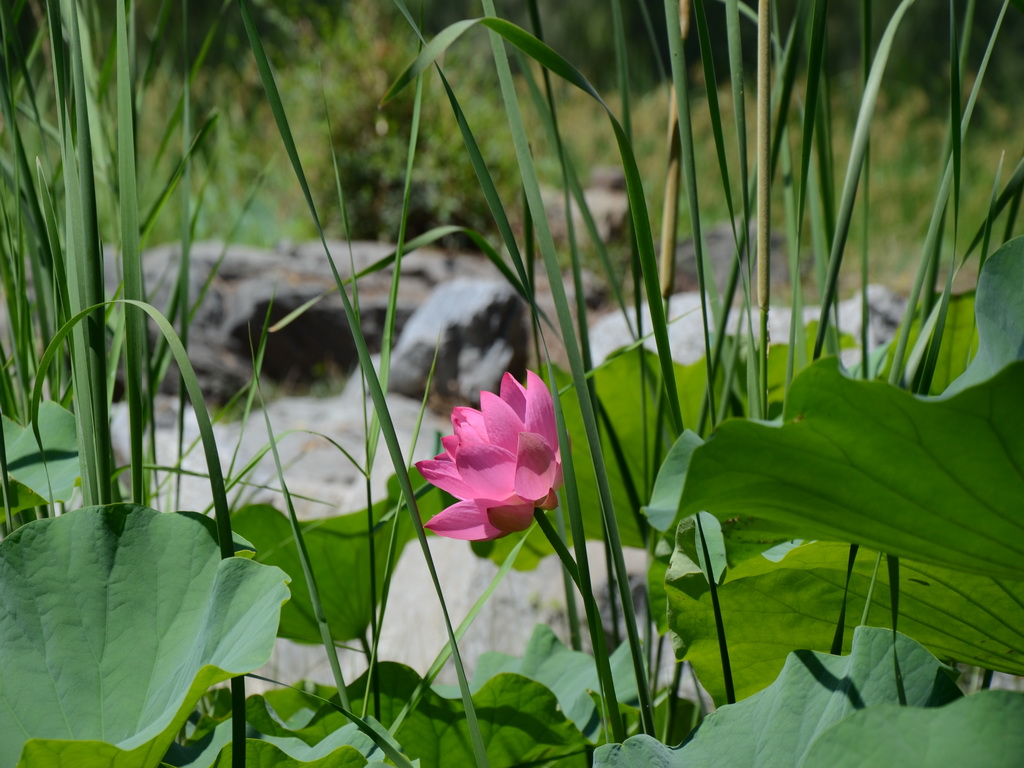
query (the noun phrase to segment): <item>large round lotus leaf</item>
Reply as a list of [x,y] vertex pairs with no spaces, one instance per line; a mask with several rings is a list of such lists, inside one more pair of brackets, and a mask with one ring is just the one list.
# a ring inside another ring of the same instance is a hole
[[[940,664],[929,652],[909,637],[880,628],[857,627],[850,654],[842,657],[802,650],[790,654],[779,677],[766,689],[742,701],[722,707],[707,717],[685,743],[673,749],[648,736],[634,736],[622,744],[603,745],[594,752],[594,768],[774,768],[778,766],[799,766],[813,744],[832,727],[858,711],[903,702],[906,707],[939,707],[961,697],[950,669]],[[971,738],[970,731],[960,731],[961,738]],[[903,764],[929,765],[922,761]],[[857,765],[875,765],[869,761]]]
[[240,558],[221,559],[212,520],[187,513],[162,514],[133,504],[83,509],[22,527],[0,544],[0,766],[13,766],[30,740],[22,765],[31,763],[30,754],[64,755],[61,765],[155,765],[197,701],[210,685],[257,668],[269,659],[282,604],[289,597],[283,571]]
[[[876,569],[876,554],[861,548],[848,575],[849,545],[815,541],[792,548],[779,563],[758,555],[731,567],[717,592],[729,644],[731,669],[737,697],[742,699],[769,685],[781,670],[789,652],[801,648],[824,651],[831,648],[844,595],[846,600],[846,648],[871,596],[866,623],[872,626],[891,626],[891,593],[888,567]],[[1014,674],[1024,674],[1024,581],[1000,580],[902,559],[899,570],[899,628],[941,658],[956,660]],[[726,699],[720,651],[708,583],[701,573],[688,573],[672,568],[665,583],[669,618],[678,657],[690,660],[703,685],[719,703]]]
[[825,732],[810,748],[800,768],[858,768],[865,765],[874,768],[901,768],[914,765],[932,768],[1001,768],[1018,765],[1024,760],[1024,730],[1019,726],[1024,719],[1024,694],[993,690],[971,695],[940,708],[922,708],[887,705],[860,710]]
[[992,378],[945,400],[921,399],[885,383],[850,380],[841,374],[834,359],[817,362],[793,381],[781,427],[734,419],[721,425],[713,438],[695,450],[686,477],[681,515],[706,510],[722,520],[749,517],[766,519],[788,527],[793,538],[855,542],[872,549],[922,562],[996,578],[1024,579],[1024,481],[1019,459],[1024,452],[1024,432],[1019,429],[1024,413],[1024,362],[1012,363]]

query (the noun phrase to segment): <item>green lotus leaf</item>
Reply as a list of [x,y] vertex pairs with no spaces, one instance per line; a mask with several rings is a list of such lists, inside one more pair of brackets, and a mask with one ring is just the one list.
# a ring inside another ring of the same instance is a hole
[[[550,760],[561,766],[584,766],[588,742],[561,710],[558,697],[544,685],[521,675],[501,672],[477,687],[472,697],[491,768],[534,764],[541,765]],[[427,765],[455,766],[474,765],[475,761],[462,701],[458,698],[448,698],[429,686],[413,711],[407,712],[398,728],[393,725],[423,681],[411,668],[392,662],[383,662],[377,667],[379,698],[372,695],[366,703],[368,714],[388,726],[406,755]],[[346,722],[342,715],[326,705],[305,727],[307,733],[320,724],[337,728]],[[361,712],[368,689],[366,674],[347,686],[353,711]]]
[[[600,746],[594,753],[594,768],[699,768],[743,766],[758,768],[798,765],[818,738],[856,711],[900,702],[901,696],[908,707],[938,707],[960,697],[952,670],[940,664],[928,651],[907,636],[879,628],[860,627],[855,632],[850,655],[836,656],[804,650],[790,654],[780,675],[767,689],[735,704],[723,706],[705,719],[685,743],[673,749],[648,736],[634,736],[622,744]],[[897,659],[901,684],[896,684]]]
[[[792,548],[779,563],[760,557],[750,558],[729,569],[718,592],[730,653],[731,669],[737,696],[742,699],[766,687],[776,678],[790,652],[799,648],[826,651],[831,648],[846,585],[849,545],[815,541]],[[903,559],[900,563],[898,627],[939,657],[971,663],[1013,674],[1024,674],[1024,582],[994,579]],[[715,701],[725,701],[720,652],[708,584],[702,574],[679,572],[666,578],[670,623],[678,656],[689,660]],[[873,597],[866,623],[875,626],[891,626],[889,574],[884,564],[876,570],[876,553],[863,549],[859,550],[850,579],[846,618],[846,644],[862,617],[869,591]]]
[[787,527],[794,538],[855,542],[879,551],[997,578],[1024,579],[1024,471],[1020,462],[1024,452],[1024,397],[1024,362],[1011,364],[993,378],[947,399],[921,399],[884,383],[849,380],[840,373],[834,360],[824,360],[810,367],[794,381],[781,427],[738,420],[725,422],[711,439],[694,451],[684,489],[683,516],[706,510],[722,520],[750,517],[766,519]]
[[284,572],[241,558],[221,559],[213,521],[197,515],[160,513],[136,505],[119,504],[85,509],[22,526],[0,544],[0,701],[0,765],[14,765],[26,748],[19,765],[118,766],[156,765],[203,693],[214,684],[255,669],[269,660],[281,606],[288,596]]
[[[491,678],[472,697],[491,768],[539,763],[559,758],[559,766],[585,766],[586,739],[560,709],[558,699],[548,688],[533,680],[516,674],[503,673]],[[394,735],[410,757],[421,759],[425,765],[474,765],[474,758],[462,701],[443,698],[429,691],[417,708],[409,715]]]
[[884,705],[856,712],[827,731],[811,746],[800,768],[858,768],[869,765],[873,768],[899,768],[914,765],[936,768],[1001,768],[1019,764],[1024,753],[1024,695],[1008,691],[981,691],[939,708],[930,709]]
[[[561,710],[589,740],[596,740],[601,728],[599,708],[591,693],[600,691],[600,683],[593,655],[567,648],[548,626],[537,624],[521,659],[502,653],[490,652],[480,655],[470,689],[475,692],[484,687],[489,679],[501,673],[513,673],[527,677],[543,685],[556,696]],[[611,654],[610,663],[618,701],[628,707],[639,707],[635,678],[626,644],[622,644]],[[459,695],[454,687],[451,691],[452,697]]]
[[1024,282],[1024,237],[1019,237],[1004,244],[986,261],[979,277],[975,303],[975,315],[978,335],[977,352],[964,372],[949,385],[942,396],[953,395],[988,379],[1012,362],[1024,360],[1024,291],[1020,290]]
[[[374,508],[375,528],[372,539],[376,552],[376,597],[371,597],[370,565],[371,561],[366,512],[361,512],[300,523],[332,638],[340,642],[362,637],[368,626],[385,581],[387,561],[386,555],[391,535],[391,524],[380,524],[381,515],[388,510],[389,503],[383,502]],[[291,579],[292,600],[282,609],[279,636],[302,642],[320,644],[322,639],[288,518],[273,507],[266,505],[252,505],[241,509],[232,516],[232,526],[254,544],[257,554],[256,561],[281,568]],[[399,529],[396,556],[414,534],[407,513],[403,513],[396,518]]]
[[4,444],[6,449],[7,468],[10,478],[15,481],[16,498],[11,500],[12,511],[44,503],[70,500],[80,473],[75,421],[73,414],[51,400],[40,404],[37,420],[42,449],[32,428],[19,425],[6,417],[2,418]]

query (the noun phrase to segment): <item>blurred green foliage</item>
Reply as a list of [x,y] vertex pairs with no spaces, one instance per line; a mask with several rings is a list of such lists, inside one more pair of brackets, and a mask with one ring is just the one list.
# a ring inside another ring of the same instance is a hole
[[[413,106],[412,88],[382,109],[377,104],[385,89],[416,53],[418,41],[393,3],[382,0],[254,0],[254,17],[268,48],[318,206],[331,235],[344,234],[330,148],[336,154],[352,237],[394,241],[398,234]],[[265,176],[237,238],[260,246],[315,236],[278,141],[235,1],[195,2],[183,3],[149,0],[134,3],[141,205],[146,210],[159,195],[181,157],[181,125],[167,125],[168,110],[149,107],[180,101],[184,77],[209,34],[212,42],[189,90],[193,130],[209,115],[220,116],[215,131],[195,156],[191,186],[197,195],[195,236],[224,238],[240,213],[254,177]],[[903,251],[919,236],[935,181],[927,170],[941,146],[948,105],[948,14],[921,2],[909,14],[889,70],[877,120],[888,127],[877,137],[872,185],[884,252]],[[489,233],[493,225],[439,79],[431,72],[426,78],[408,221],[410,237],[440,224],[458,224]],[[648,186],[653,211],[659,210],[664,158],[664,8],[657,0],[621,4],[626,37],[636,154]],[[518,174],[497,89],[487,35],[478,30],[464,36],[446,55],[442,64],[468,117],[507,208],[515,219],[519,193]],[[1024,64],[1024,14],[1010,9],[979,105],[977,130],[988,135],[965,160],[965,179],[976,179],[981,193],[963,196],[984,209],[1000,147],[1011,156],[1020,150],[1011,130],[1021,116],[1015,88]],[[538,3],[545,40],[580,69],[616,106],[617,76],[612,39],[613,3]],[[858,4],[830,3],[828,56],[834,89],[836,153],[843,156],[847,120],[860,90]],[[556,81],[560,120],[584,182],[591,166],[617,162],[612,138],[592,105]],[[424,20],[428,39],[453,21],[480,15],[479,3],[468,0],[406,0],[412,15]],[[102,35],[112,28],[113,5],[85,4],[83,11],[100,37],[93,46],[98,73],[109,81],[111,45]],[[981,56],[999,4],[979,3],[976,8],[965,69],[967,86]],[[531,111],[527,109],[541,181],[555,186],[561,177],[557,157]],[[705,2],[720,86],[728,88],[723,3]],[[181,236],[175,195],[157,221],[150,243]],[[16,5],[24,49],[31,50],[42,17],[28,3]],[[497,12],[531,30],[526,2],[498,0]],[[727,219],[726,205],[711,190],[702,197],[702,212],[712,221]],[[695,94],[704,86],[698,47],[693,40],[687,47]],[[874,0],[875,26],[887,19],[898,0]],[[693,113],[698,141],[711,141],[706,115],[699,108]],[[798,6],[797,0],[780,0],[777,6],[783,28]],[[753,58],[753,26],[744,24],[744,57]],[[117,222],[103,211],[105,239],[116,241]],[[42,72],[50,69],[46,44],[33,62]],[[108,87],[98,106],[112,116],[113,96]],[[709,152],[698,172],[718,176]],[[889,179],[899,180],[899,194],[886,198]]]

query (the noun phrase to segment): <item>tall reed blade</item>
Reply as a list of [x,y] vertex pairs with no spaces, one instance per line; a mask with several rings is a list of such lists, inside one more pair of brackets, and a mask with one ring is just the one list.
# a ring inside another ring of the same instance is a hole
[[[145,297],[138,237],[138,216],[133,103],[126,20],[124,2],[117,4],[117,79],[118,153],[121,237],[121,251],[124,280],[124,298],[141,302]],[[129,409],[131,500],[146,505],[148,497],[145,481],[143,446],[147,425],[145,400],[148,394],[148,341],[144,314],[133,307],[126,305],[126,346],[125,383]]]
[[466,674],[454,635],[454,630],[444,601],[435,567],[431,558],[418,508],[393,423],[388,411],[386,399],[352,305],[330,252],[298,153],[277,85],[259,34],[254,23],[247,0],[239,0],[238,4],[246,31],[278,129],[335,279],[359,358],[360,369],[365,378],[401,490],[404,497],[439,600],[451,646],[474,753],[477,763],[486,767],[488,761]]
[[839,274],[861,173],[864,163],[870,132],[870,126],[881,82],[896,33],[905,14],[915,0],[903,0],[894,13],[879,44],[860,108],[854,133],[853,142],[833,237],[814,350],[814,358],[819,357],[823,347],[833,305],[837,291]]
[[771,188],[770,151],[771,120],[770,109],[770,39],[771,5],[770,0],[760,0],[758,6],[758,48],[757,137],[758,185],[757,208],[757,293],[760,316],[760,356],[758,361],[760,376],[758,395],[761,399],[761,411],[765,416],[768,412],[768,356],[769,352],[768,321],[770,298],[770,240]]

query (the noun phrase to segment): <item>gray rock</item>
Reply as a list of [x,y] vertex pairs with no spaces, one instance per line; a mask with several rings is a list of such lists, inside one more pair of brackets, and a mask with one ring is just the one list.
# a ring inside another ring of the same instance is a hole
[[[622,236],[629,213],[628,198],[624,188],[616,186],[615,181],[599,177],[598,181],[600,185],[585,189],[583,193],[587,207],[594,221],[598,236],[603,243],[618,239]],[[568,238],[568,227],[566,219],[564,194],[562,190],[546,188],[541,190],[545,209],[553,237],[558,241],[565,242]],[[589,237],[582,214],[575,200],[571,201],[573,227],[579,243],[588,243]]]
[[610,190],[625,191],[627,188],[627,183],[624,171],[620,166],[612,165],[597,165],[592,168],[590,172],[590,179],[589,184],[590,188],[598,188]]
[[503,374],[507,371],[518,377],[524,376],[529,337],[526,304],[507,283],[463,278],[441,285],[410,317],[394,349],[389,387],[392,391],[416,398],[424,394],[436,352],[436,359],[431,392],[443,399],[478,402],[480,390],[496,391]]
[[[677,363],[687,364],[698,361],[705,353],[700,293],[678,293],[670,297],[667,316],[669,340],[673,358]],[[869,313],[868,346],[872,349],[892,340],[901,319],[906,300],[884,286],[870,285],[867,289]],[[590,341],[595,364],[604,360],[617,349],[633,343],[635,338],[635,317],[626,318],[620,313],[606,315],[591,326]],[[859,342],[862,324],[861,298],[859,294],[838,304],[839,328]],[[769,313],[769,337],[775,344],[787,344],[791,325],[791,310],[784,306],[773,306]],[[643,308],[643,329],[648,350],[656,351],[656,343],[651,334],[650,308],[645,304]],[[803,308],[803,323],[819,319],[819,309],[813,306]],[[740,326],[740,311],[730,312],[728,333],[735,333]],[[844,363],[849,364],[860,358],[857,350],[844,350]]]
[[[715,284],[720,292],[724,292],[736,257],[736,242],[731,225],[727,222],[702,231],[704,262],[710,265]],[[677,245],[673,292],[686,292],[695,291],[699,289],[696,261],[696,250],[693,238],[688,238]],[[771,278],[773,284],[787,283],[789,279],[788,256],[784,247],[785,239],[779,232],[772,232],[770,240]],[[756,252],[756,222],[751,222],[749,240],[749,253],[753,256]],[[737,221],[737,232],[742,233],[742,223]],[[748,248],[744,248],[742,256],[745,263]]]
[[[190,328],[190,356],[206,397],[222,402],[239,390],[252,374],[251,350],[256,348],[272,301],[270,324],[276,323],[311,300],[315,302],[286,326],[268,336],[263,376],[276,381],[305,383],[335,372],[349,373],[357,364],[356,349],[331,267],[320,242],[281,246],[277,252],[214,242],[198,242],[190,249],[189,300],[195,306]],[[416,308],[428,298],[435,286],[461,276],[495,279],[499,272],[484,258],[471,254],[456,254],[425,248],[403,256],[395,323],[396,335]],[[365,274],[357,280],[361,329],[371,353],[379,353],[384,335],[389,297],[395,277],[392,265]],[[144,281],[150,301],[160,310],[169,313],[181,256],[179,244],[151,248],[143,254]],[[330,251],[343,281],[375,266],[395,250],[390,244],[363,242],[329,242]],[[119,260],[112,251],[105,259],[107,289],[112,295],[120,281]],[[166,392],[176,387],[176,376],[165,378]]]

